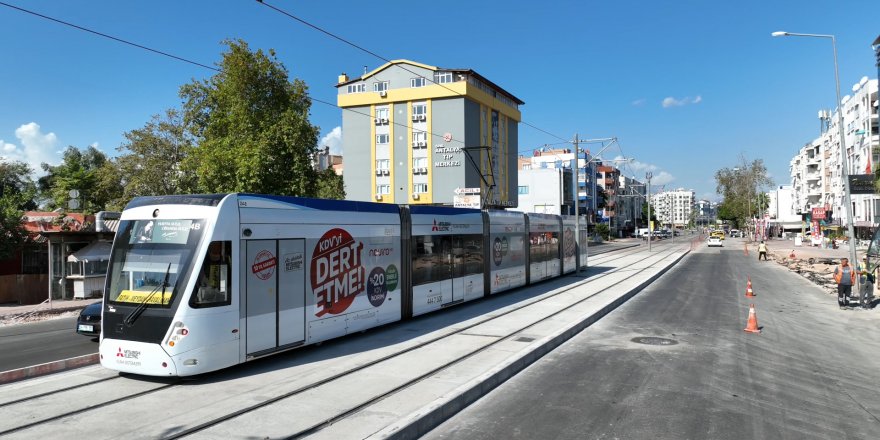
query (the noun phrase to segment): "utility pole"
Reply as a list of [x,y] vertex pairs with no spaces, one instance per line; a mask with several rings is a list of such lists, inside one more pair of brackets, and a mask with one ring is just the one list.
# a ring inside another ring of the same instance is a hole
[[648,235],[648,242],[649,252],[651,252],[652,240],[652,232],[651,211],[651,186],[652,172],[646,172],[647,188],[648,217],[647,219],[649,232]]
[[[574,201],[575,229],[575,237],[577,253],[576,274],[580,274],[581,267],[580,256],[581,254],[580,249],[579,218],[580,218],[579,211],[579,141],[578,134],[576,133],[573,140],[574,150]],[[588,247],[589,237],[583,245]]]

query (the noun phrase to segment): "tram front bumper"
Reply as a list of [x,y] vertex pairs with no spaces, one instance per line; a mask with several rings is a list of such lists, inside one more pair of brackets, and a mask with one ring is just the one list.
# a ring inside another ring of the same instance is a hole
[[105,337],[101,342],[99,349],[101,365],[106,368],[122,372],[154,376],[178,376],[177,368],[171,356],[166,353],[159,344],[110,339]]

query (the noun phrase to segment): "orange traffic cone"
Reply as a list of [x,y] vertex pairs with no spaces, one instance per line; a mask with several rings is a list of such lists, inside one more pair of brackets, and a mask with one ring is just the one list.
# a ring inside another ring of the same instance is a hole
[[758,327],[758,325],[756,316],[755,305],[751,304],[750,306],[748,319],[747,326],[744,331],[752,333],[761,333],[761,331]]
[[754,292],[753,294],[752,284],[749,276],[748,278],[746,291],[745,296],[746,297],[755,297]]

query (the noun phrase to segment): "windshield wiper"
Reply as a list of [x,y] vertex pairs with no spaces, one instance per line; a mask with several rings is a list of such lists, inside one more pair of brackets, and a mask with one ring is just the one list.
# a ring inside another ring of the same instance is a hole
[[168,280],[170,272],[171,262],[169,264],[161,286],[156,286],[142,302],[130,313],[124,318],[123,322],[128,326],[132,326],[146,308],[149,301],[158,290],[162,287],[162,302],[164,305],[165,289],[168,284]]

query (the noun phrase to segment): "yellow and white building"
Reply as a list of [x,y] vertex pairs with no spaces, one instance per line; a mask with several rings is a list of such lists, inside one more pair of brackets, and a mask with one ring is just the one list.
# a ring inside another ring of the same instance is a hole
[[517,178],[518,124],[522,118],[519,107],[525,103],[471,69],[447,69],[406,60],[394,60],[357,78],[350,78],[345,74],[339,75],[337,104],[343,109],[343,141],[345,164],[344,182],[347,199],[390,203],[451,205],[464,202],[462,188],[480,188],[481,207],[517,207]]

